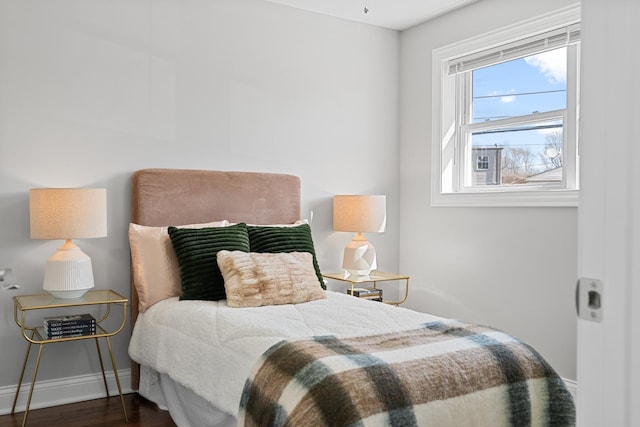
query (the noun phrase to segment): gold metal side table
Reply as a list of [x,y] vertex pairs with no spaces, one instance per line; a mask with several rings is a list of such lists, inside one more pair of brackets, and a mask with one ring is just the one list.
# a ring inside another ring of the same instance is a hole
[[379,271],[373,271],[368,275],[351,275],[345,272],[339,273],[322,274],[323,278],[349,283],[351,287],[351,294],[353,294],[355,286],[365,283],[373,283],[373,288],[377,288],[377,282],[394,281],[405,281],[405,290],[404,297],[400,300],[383,300],[384,303],[395,305],[397,306],[405,302],[408,296],[409,288],[409,276]]
[[[126,307],[128,299],[111,290],[90,290],[81,297],[70,299],[59,299],[50,294],[24,295],[14,297],[14,318],[16,323],[21,329],[22,335],[28,344],[11,412],[14,413],[32,344],[38,345],[38,351],[33,372],[31,384],[23,419],[22,426],[26,425],[28,414],[43,348],[45,344],[61,343],[94,338],[96,346],[107,396],[109,398],[109,392],[99,342],[100,337],[106,340],[121,403],[126,421],[128,421],[124,400],[110,341],[110,337],[116,335],[124,328],[126,321]],[[96,319],[96,334],[48,339],[41,316],[37,327],[27,322],[27,313],[33,313],[38,310],[63,309],[83,306],[105,306],[105,312],[100,318]],[[109,331],[101,324],[111,316],[111,308],[113,304],[122,306],[122,321],[116,329]]]

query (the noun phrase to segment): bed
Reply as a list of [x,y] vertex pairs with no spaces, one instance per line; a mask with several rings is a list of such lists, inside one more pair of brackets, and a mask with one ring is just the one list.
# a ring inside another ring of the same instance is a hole
[[425,425],[442,426],[575,425],[575,409],[572,397],[552,367],[530,346],[501,331],[323,290],[309,224],[300,217],[300,179],[288,174],[167,169],[144,169],[132,174],[132,218],[129,230],[132,258],[131,308],[133,329],[129,350],[132,361],[132,388],[168,411],[178,426],[274,425]]

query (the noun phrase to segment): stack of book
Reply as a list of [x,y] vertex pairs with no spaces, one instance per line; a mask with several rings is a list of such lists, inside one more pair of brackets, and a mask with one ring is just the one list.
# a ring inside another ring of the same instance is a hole
[[347,292],[350,295],[360,298],[368,299],[369,300],[382,302],[382,289],[372,288],[354,288],[352,293],[351,289],[348,289]]
[[54,316],[44,318],[44,329],[47,339],[65,338],[69,337],[89,335],[96,335],[96,319],[90,314],[79,314],[75,315]]

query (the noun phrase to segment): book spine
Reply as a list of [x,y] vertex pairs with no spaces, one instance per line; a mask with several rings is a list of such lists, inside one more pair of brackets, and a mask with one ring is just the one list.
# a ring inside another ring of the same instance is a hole
[[73,332],[96,331],[96,326],[85,326],[87,327],[83,327],[61,328],[45,328],[45,331],[49,334],[62,334],[72,332]]
[[91,332],[78,332],[74,333],[56,334],[47,335],[47,339],[58,338],[74,337],[79,336],[85,336],[96,335],[95,331]]
[[60,321],[44,320],[44,326],[54,327],[65,326],[88,325],[95,325],[96,323],[95,319],[88,319],[86,320],[78,320]]
[[[371,291],[363,291],[365,292],[354,290],[353,294],[352,295],[357,297],[364,298],[373,297],[373,298],[382,296],[382,292],[381,290]],[[351,295],[351,289],[346,292]]]
[[70,325],[90,323],[95,323],[96,321],[94,317],[90,314],[86,313],[79,315],[73,315],[57,316],[45,317],[43,320],[45,326],[48,325],[56,326],[61,325]]
[[78,328],[59,330],[46,330],[47,336],[58,335],[81,334],[94,333],[96,332],[96,328],[91,327],[89,328]]
[[[381,292],[381,289],[359,289],[357,288],[353,290],[353,293],[356,294],[358,293],[361,294],[373,293],[377,293]],[[351,293],[351,289],[347,289],[347,292]]]
[[79,332],[71,333],[57,334],[47,335],[47,339],[56,339],[72,337],[86,336],[90,335],[94,335],[97,333],[94,331],[90,332]]
[[78,320],[60,321],[56,321],[46,320],[43,322],[46,327],[46,325],[53,326],[64,326],[77,325],[94,324],[96,323],[95,319],[90,319],[92,320]]

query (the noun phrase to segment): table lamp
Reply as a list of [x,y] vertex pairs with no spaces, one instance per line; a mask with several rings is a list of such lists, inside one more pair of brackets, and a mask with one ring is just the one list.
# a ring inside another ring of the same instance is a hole
[[333,199],[333,227],[335,231],[341,231],[356,232],[357,234],[344,250],[342,268],[351,275],[369,275],[371,271],[377,268],[375,248],[362,234],[368,232],[384,232],[386,227],[386,195],[336,195]]
[[64,239],[65,243],[47,260],[44,276],[43,288],[57,298],[78,298],[94,286],[94,282],[91,259],[73,243],[71,239],[77,239],[103,237],[107,235],[106,189],[84,188],[39,188],[29,190],[30,204],[30,235],[32,239]]

